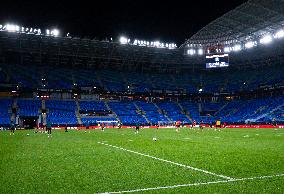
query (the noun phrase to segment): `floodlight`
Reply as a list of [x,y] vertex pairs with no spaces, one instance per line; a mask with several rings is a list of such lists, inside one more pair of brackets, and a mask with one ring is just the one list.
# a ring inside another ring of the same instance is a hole
[[284,31],[283,30],[279,30],[275,35],[274,37],[277,38],[283,38],[284,36]]
[[272,40],[272,39],[271,35],[268,35],[264,36],[264,37],[260,39],[260,43],[263,44],[267,44],[273,41]]
[[[225,47],[224,50],[224,52],[230,52],[230,47]],[[208,54],[210,52],[208,49]]]
[[195,50],[194,49],[190,49],[186,52],[190,55],[194,55],[195,54]]
[[50,35],[50,30],[48,28],[46,31],[46,35]]
[[20,31],[20,27],[17,25],[15,25],[15,31],[18,32]]
[[255,46],[255,42],[250,41],[245,44],[245,48],[251,48]]
[[234,47],[234,51],[240,51],[241,49],[241,45],[235,45]]
[[57,29],[53,29],[51,32],[52,35],[57,36],[59,35],[59,30]]
[[120,43],[123,44],[127,44],[127,38],[122,36],[120,38]]
[[201,49],[199,49],[198,52],[199,55],[202,55],[203,54],[203,50]]
[[16,30],[16,26],[12,24],[7,24],[7,31],[11,32],[15,32]]

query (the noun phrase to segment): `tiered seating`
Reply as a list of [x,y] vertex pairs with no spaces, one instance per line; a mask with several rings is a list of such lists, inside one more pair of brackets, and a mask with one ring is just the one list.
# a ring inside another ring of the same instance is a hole
[[[283,84],[284,76],[283,77],[284,66],[280,65],[270,66],[257,69],[253,68],[243,69],[238,70],[231,68],[224,69],[216,71],[210,71],[203,69],[198,69],[195,71],[188,70],[177,74],[163,73],[127,71],[104,69],[97,69],[77,67],[75,66],[71,68],[65,67],[59,67],[45,66],[38,68],[37,66],[25,65],[5,65],[5,71],[7,74],[0,73],[0,80],[2,80],[9,77],[10,83],[16,84],[21,83],[23,87],[32,88],[41,87],[41,78],[46,77],[46,88],[70,89],[73,87],[73,83],[76,83],[78,87],[95,86],[99,86],[113,92],[123,92],[129,89],[135,92],[145,92],[153,90],[184,90],[189,93],[198,93],[199,87],[203,87],[204,92],[210,92],[211,93],[221,91],[225,92],[244,91],[253,90],[262,85],[267,85]],[[132,86],[129,88],[126,86]]]
[[87,111],[106,111],[107,109],[107,108],[104,103],[103,101],[79,101],[80,109],[80,110]]
[[[202,111],[207,113],[207,115],[204,115],[199,118],[205,123],[213,123],[215,122],[217,118],[216,119],[215,114],[218,110],[222,109],[221,108],[224,104],[223,100],[222,102],[202,102],[201,105],[201,109]],[[208,113],[208,112],[212,112],[213,113]]]
[[10,75],[11,79],[10,82],[15,84],[19,84],[23,87],[28,88],[35,88],[39,86],[40,86],[40,76],[39,72],[34,66],[16,65],[7,65],[7,70],[9,67],[9,72],[12,74]]
[[[257,114],[251,119],[256,119],[256,122],[267,122],[272,123],[270,122],[284,123],[284,98],[278,97],[276,98],[271,98],[267,100],[269,100],[262,110],[257,112]],[[263,115],[264,117],[261,116]]]
[[180,103],[187,113],[188,113],[192,120],[194,120],[198,122],[201,120],[198,108],[198,104],[193,102],[182,101],[184,102],[180,102]]
[[279,109],[278,110],[268,114],[267,116],[263,117],[263,118],[258,120],[258,122],[269,123],[276,122],[278,124],[284,124],[284,107],[283,107]]
[[182,111],[179,106],[178,106],[176,102],[161,102],[157,103],[157,104],[162,110],[166,112],[167,116],[173,121],[175,122],[176,121],[181,121],[190,122],[184,113],[182,113]]
[[[218,113],[217,117],[220,118],[223,122],[234,123],[243,123],[247,121],[248,120],[252,121],[256,120],[256,122],[267,122],[272,120],[270,117],[270,111],[283,104],[284,104],[284,100],[282,96],[277,98],[266,98],[262,99],[240,100],[235,100],[230,102],[223,110]],[[263,118],[259,119],[257,119],[258,117],[262,115],[266,115],[267,113],[267,116]]]
[[38,116],[39,114],[40,109],[42,105],[41,101],[36,99],[29,100],[23,99],[19,99],[17,104],[18,104],[19,109],[19,113],[18,111],[19,116]]
[[149,82],[150,80],[146,78],[148,77],[147,74],[142,74],[134,72],[129,73],[131,74],[124,74],[124,78],[126,79],[128,85],[130,85],[132,89],[132,91],[137,92],[145,92],[149,91],[152,87],[152,84]]
[[102,82],[105,88],[110,91],[119,92],[126,91],[127,89],[126,82],[125,84],[121,73],[122,72],[117,71],[103,70],[105,71],[100,71],[98,72],[100,76]]
[[76,103],[73,101],[69,101],[51,100],[47,100],[46,103],[46,108],[48,109],[47,118],[48,119],[49,119],[52,124],[62,125],[63,124],[73,124],[73,125],[77,124],[77,119],[75,113],[76,107]]
[[149,119],[152,124],[157,124],[159,122],[163,123],[167,123],[168,121],[166,117],[162,114],[158,112],[158,110],[153,103],[149,103],[142,101],[136,101],[137,106],[139,106],[141,110],[145,112],[146,117]]
[[[107,111],[107,107],[106,107],[104,102],[102,101],[81,101],[79,102],[80,106],[80,110],[83,111],[90,112],[88,111],[95,112]],[[81,118],[82,122],[85,126],[87,124],[91,125],[96,124],[103,122],[108,123],[112,121],[116,121],[116,118],[113,116],[87,116]]]
[[10,99],[0,99],[0,126],[5,126],[10,124],[10,116],[11,116],[8,112],[10,108],[11,110],[12,104],[12,100]]
[[147,122],[143,116],[137,113],[137,110],[133,102],[109,102],[109,105],[113,111],[117,114],[119,118],[124,125],[131,125],[137,123],[143,124],[147,123]]

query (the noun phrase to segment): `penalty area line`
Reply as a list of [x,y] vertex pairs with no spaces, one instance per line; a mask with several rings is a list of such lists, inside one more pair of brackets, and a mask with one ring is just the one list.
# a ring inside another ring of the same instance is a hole
[[122,150],[128,152],[132,153],[146,157],[150,158],[164,162],[172,164],[178,166],[182,167],[196,171],[211,175],[216,176],[220,178],[226,179],[229,180],[235,179],[224,175],[222,175],[218,174],[194,167],[186,165],[171,161],[163,159],[157,157],[142,153],[130,150],[120,147],[116,146],[101,142],[97,142],[100,144],[111,147]]
[[171,189],[183,187],[189,187],[205,185],[217,184],[224,183],[238,182],[242,181],[257,180],[273,178],[278,177],[283,177],[284,175],[284,174],[277,174],[279,175],[261,176],[257,177],[239,178],[227,180],[213,181],[207,182],[203,182],[187,184],[183,184],[168,186],[164,186],[156,187],[144,188],[131,190],[119,191],[109,192],[99,193],[102,194],[113,194],[126,193],[130,193],[146,191],[158,190],[167,189]]

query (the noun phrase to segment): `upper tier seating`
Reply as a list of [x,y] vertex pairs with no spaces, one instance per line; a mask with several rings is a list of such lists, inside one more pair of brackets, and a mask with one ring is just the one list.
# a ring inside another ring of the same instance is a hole
[[[44,66],[40,68],[36,66],[26,65],[20,65],[14,64],[12,65],[0,65],[0,66],[4,71],[0,74],[0,80],[5,78],[5,81],[14,84],[19,84],[23,87],[28,88],[35,88],[42,87],[41,79],[46,77],[46,88],[61,89],[71,89],[75,85],[79,87],[98,87],[103,88],[108,91],[117,92],[124,92],[130,90],[134,92],[145,92],[155,90],[180,90],[185,91],[188,93],[198,93],[199,88],[202,87],[205,93],[222,92],[248,91],[256,89],[264,85],[271,85],[284,84],[284,65],[263,67],[258,69],[250,68],[237,70],[232,68],[221,69],[217,71],[209,71],[202,69],[195,72],[188,70],[177,74],[167,73],[140,72],[116,70],[73,67],[60,67]],[[3,72],[8,73],[4,75]]]

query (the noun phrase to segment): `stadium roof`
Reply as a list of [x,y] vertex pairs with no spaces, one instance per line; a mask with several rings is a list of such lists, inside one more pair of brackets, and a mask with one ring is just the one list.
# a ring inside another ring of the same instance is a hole
[[[249,0],[249,1],[239,6],[233,10],[225,14],[207,25],[185,42],[182,47],[186,45],[197,46],[208,46],[225,45],[229,45],[238,42],[242,42],[250,40],[255,40],[264,35],[264,34],[273,33],[284,27],[284,0]],[[203,13],[206,14],[211,14],[209,13]]]

